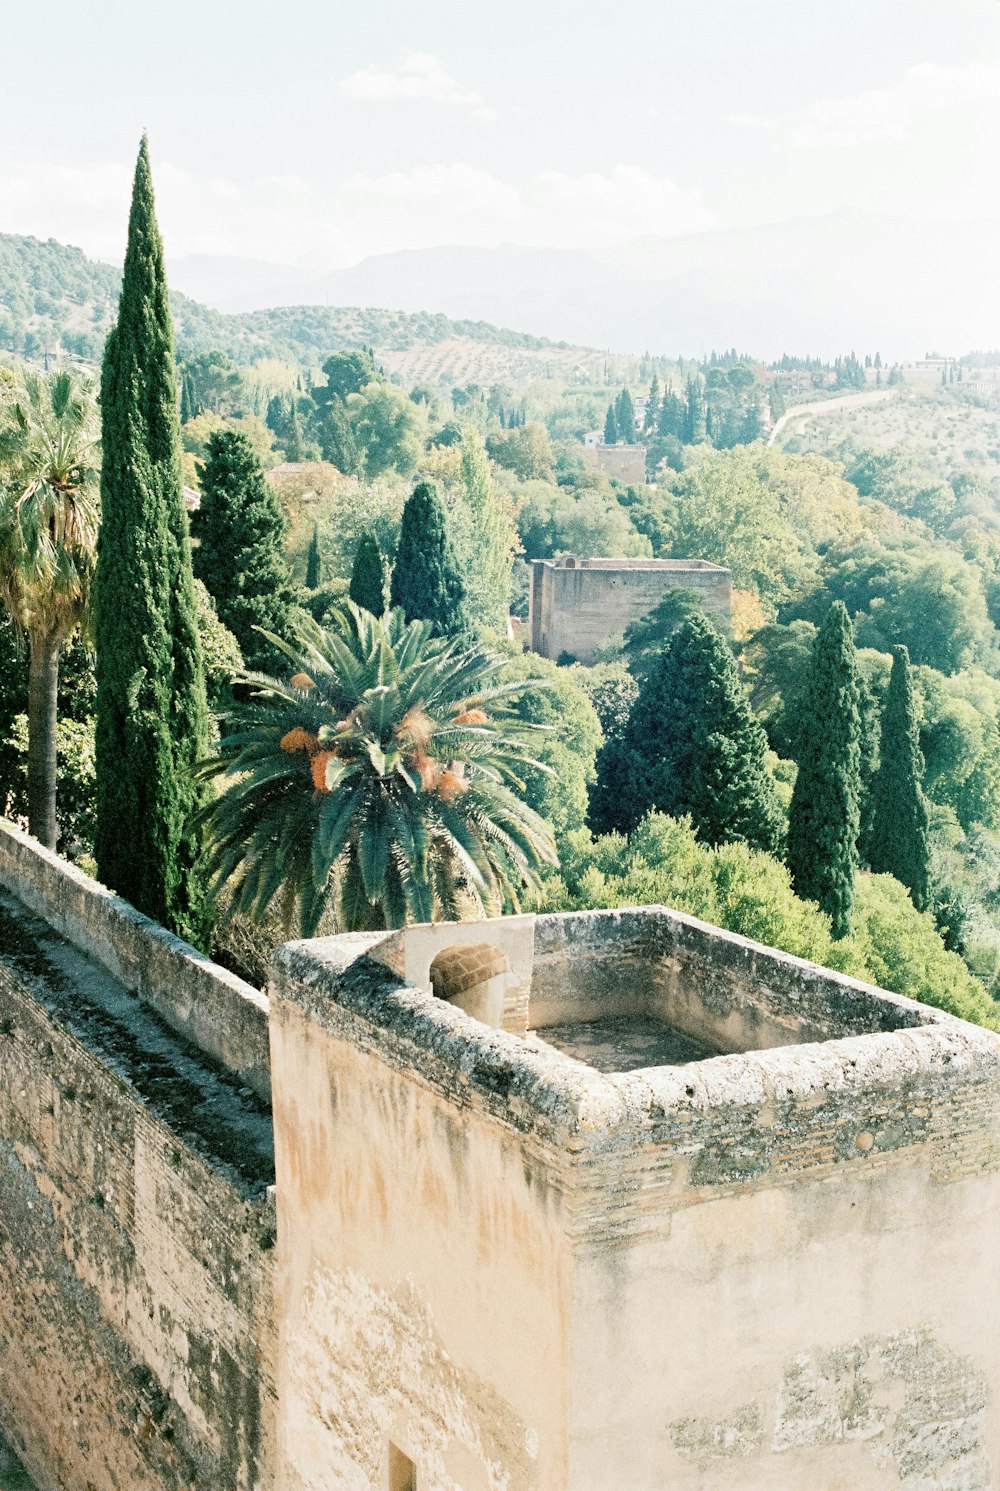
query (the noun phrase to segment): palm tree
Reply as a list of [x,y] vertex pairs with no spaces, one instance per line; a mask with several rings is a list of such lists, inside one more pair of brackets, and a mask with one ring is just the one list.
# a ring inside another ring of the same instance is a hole
[[525,887],[534,889],[539,865],[556,862],[551,830],[521,799],[520,768],[531,764],[526,733],[509,708],[510,696],[530,685],[497,682],[504,660],[453,639],[433,638],[430,622],[406,622],[400,609],[378,618],[350,602],[327,631],[310,624],[300,630],[297,648],[269,637],[288,657],[295,672],[288,683],[262,674],[242,674],[238,680],[256,690],[231,716],[234,726],[204,774],[222,779],[224,788],[199,819],[209,830],[209,860],[217,893],[227,887],[234,910],[259,918],[279,898],[287,925],[296,902],[301,936],[313,936],[324,910],[331,907],[342,930],[394,928],[416,921],[490,914],[517,907]]
[[26,372],[0,407],[0,600],[20,634],[27,639],[29,658],[28,725],[28,815],[30,832],[50,849],[56,846],[56,777],[57,693],[60,650],[77,626],[88,619],[99,516],[97,467],[100,423],[93,385],[67,371],[46,378]]

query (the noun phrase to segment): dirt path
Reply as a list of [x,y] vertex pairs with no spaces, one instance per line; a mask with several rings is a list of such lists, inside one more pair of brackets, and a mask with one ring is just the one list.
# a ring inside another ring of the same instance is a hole
[[876,389],[795,405],[789,408],[777,421],[771,431],[767,443],[773,445],[779,435],[787,425],[797,419],[848,407],[861,407],[891,400],[897,396],[897,389]]

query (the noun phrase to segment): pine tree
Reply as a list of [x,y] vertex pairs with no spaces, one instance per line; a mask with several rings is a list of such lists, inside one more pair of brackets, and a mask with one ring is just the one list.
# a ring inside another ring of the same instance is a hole
[[385,609],[386,578],[383,558],[376,540],[371,534],[366,533],[361,535],[355,555],[349,589],[349,597],[359,607],[381,617]]
[[201,506],[192,521],[193,535],[199,540],[194,552],[194,571],[213,597],[220,620],[235,635],[248,667],[265,671],[278,663],[273,647],[259,633],[258,628],[287,637],[292,600],[291,579],[284,551],[284,539],[287,523],[276,493],[266,478],[248,438],[235,430],[221,430],[211,434],[203,473]]
[[307,553],[305,582],[307,590],[316,590],[322,582],[322,559],[319,540],[318,524],[314,524],[313,531]]
[[618,428],[614,404],[610,403],[607,411],[604,428],[604,445],[613,445],[618,443]]
[[136,167],[118,320],[107,340],[102,373],[103,465],[101,480],[102,512],[96,582],[96,858],[99,878],[144,912],[203,946],[211,926],[200,868],[201,842],[190,822],[206,796],[193,773],[209,748],[208,716],[187,521],[183,498],[172,328],[161,238],[156,221],[147,140],[143,138]]
[[624,735],[603,748],[598,759],[598,780],[591,802],[590,822],[595,831],[631,831],[646,813],[655,809],[677,817],[690,814],[699,837],[712,844],[737,840],[774,853],[781,838],[781,815],[772,778],[766,765],[766,734],[752,712],[731,651],[713,625],[703,616],[691,615],[676,627],[657,661],[643,681]]
[[391,586],[391,606],[402,608],[407,620],[424,619],[431,621],[436,635],[447,635],[463,631],[465,624],[465,589],[447,532],[445,512],[433,484],[424,482],[416,486],[404,506]]
[[880,762],[873,789],[873,819],[869,862],[874,872],[891,874],[908,888],[917,910],[927,909],[930,899],[928,812],[922,787],[923,765],[907,649],[899,645],[893,649],[893,659],[882,720]]
[[683,438],[685,444],[696,444],[705,443],[707,436],[707,409],[703,385],[700,378],[696,375],[689,378],[687,386],[687,406]]
[[835,938],[850,933],[859,829],[860,745],[859,685],[851,622],[842,601],[833,604],[816,638],[799,733],[800,745],[798,772],[791,802],[788,833],[788,863],[797,895],[816,901],[831,918]]
[[615,408],[616,423],[620,441],[631,444],[635,439],[636,430],[634,408],[630,393],[627,388],[623,388],[618,396]]

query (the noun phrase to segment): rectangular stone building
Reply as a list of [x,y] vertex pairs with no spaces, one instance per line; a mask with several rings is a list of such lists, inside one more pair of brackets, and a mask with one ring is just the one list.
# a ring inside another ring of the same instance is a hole
[[602,646],[654,609],[668,590],[686,588],[699,592],[705,612],[730,620],[732,587],[730,570],[701,559],[579,558],[568,556],[560,560],[532,560],[529,600],[529,648],[553,660],[568,656],[582,663],[591,663]]

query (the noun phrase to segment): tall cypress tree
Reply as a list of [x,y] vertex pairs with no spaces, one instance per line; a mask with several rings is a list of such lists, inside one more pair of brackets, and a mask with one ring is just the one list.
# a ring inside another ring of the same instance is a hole
[[199,541],[193,555],[195,575],[204,582],[215,602],[220,620],[234,634],[249,668],[268,669],[277,661],[275,651],[256,629],[263,628],[282,637],[289,631],[289,610],[293,600],[290,575],[283,548],[287,523],[276,493],[266,478],[248,437],[234,430],[221,430],[211,434],[202,479],[202,504],[192,520],[192,532]]
[[361,535],[355,555],[349,589],[349,597],[357,605],[375,615],[382,615],[385,608],[385,567],[381,551],[373,535],[366,533]]
[[416,486],[404,506],[391,586],[391,606],[402,608],[407,620],[424,619],[431,621],[436,635],[447,635],[462,631],[465,626],[465,589],[447,532],[445,511],[433,485],[425,482]]
[[193,772],[208,750],[208,716],[187,521],[183,498],[172,326],[160,234],[156,222],[147,140],[143,138],[136,167],[118,320],[107,341],[102,372],[103,460],[101,483],[102,509],[96,581],[96,855],[99,878],[143,911],[192,940],[204,944],[210,927],[203,879],[199,873],[200,841],[190,824],[205,795]]
[[859,826],[858,853],[861,866],[870,866],[870,860],[874,814],[874,784],[878,770],[881,721],[880,706],[873,687],[859,674],[859,718],[860,724],[859,747]]
[[907,649],[899,645],[893,649],[893,659],[882,721],[880,762],[873,789],[873,818],[869,859],[873,872],[892,874],[908,888],[917,910],[927,909],[930,899],[928,812],[922,787],[923,765]]
[[615,407],[615,415],[619,438],[623,443],[632,443],[635,439],[636,432],[634,407],[630,393],[627,388],[623,388],[618,396]]
[[842,601],[834,603],[816,637],[799,734],[800,746],[798,773],[790,807],[788,835],[788,863],[797,895],[816,901],[831,918],[835,938],[845,937],[851,930],[859,826],[860,750],[859,682],[851,623]]
[[619,435],[614,403],[609,403],[604,426],[604,445],[613,445],[618,443]]
[[712,844],[737,840],[774,853],[781,838],[781,816],[773,781],[766,764],[766,737],[762,726],[753,714],[730,649],[713,625],[702,615],[690,615],[675,628],[655,665],[643,680],[624,735],[603,747],[598,759],[598,781],[591,799],[590,822],[596,832],[631,831],[652,808],[674,816],[690,815],[699,837]]
[[310,541],[307,553],[305,583],[308,590],[316,590],[322,582],[322,558],[319,541],[318,524],[314,524],[313,532]]
[[707,408],[704,390],[700,377],[695,375],[689,378],[687,386],[687,403],[683,439],[685,444],[703,444],[707,438]]

